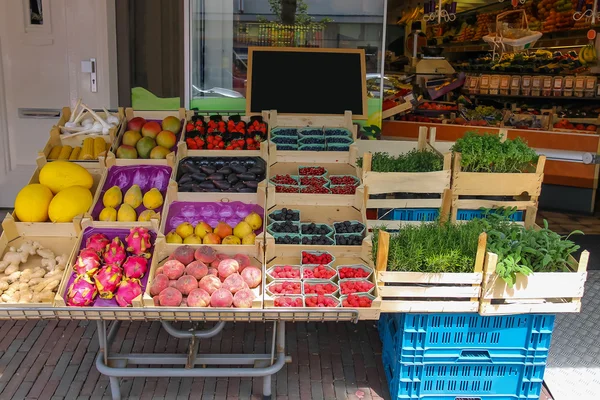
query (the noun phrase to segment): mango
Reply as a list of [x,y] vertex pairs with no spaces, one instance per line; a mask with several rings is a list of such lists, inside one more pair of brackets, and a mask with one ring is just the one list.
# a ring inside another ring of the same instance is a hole
[[126,145],[122,145],[117,148],[117,152],[116,154],[117,158],[124,159],[136,159],[138,158],[138,154],[136,148],[132,146]]
[[73,218],[88,211],[92,204],[93,196],[88,188],[81,186],[72,186],[62,190],[56,194],[50,203],[48,211],[49,218],[53,222],[71,222]]
[[179,118],[174,116],[169,116],[165,118],[164,118],[162,122],[162,130],[165,130],[170,131],[176,134],[177,133],[181,130],[181,122]]
[[160,146],[156,146],[151,150],[150,155],[149,154],[150,159],[166,159],[167,155],[171,152],[167,148]]
[[92,175],[84,168],[78,164],[67,161],[56,161],[47,163],[43,166],[39,173],[39,183],[47,187],[55,194],[66,188],[73,186],[81,186],[87,189],[91,189],[94,181]]
[[16,215],[19,221],[26,222],[44,222],[48,220],[48,212],[49,206],[53,198],[53,194],[49,188],[41,184],[31,184],[22,188],[17,195],[14,207]]
[[103,196],[103,206],[108,207],[116,208],[122,203],[123,197],[120,187],[115,185],[106,191]]
[[122,140],[122,144],[125,145],[131,146],[135,146],[137,143],[142,137],[142,136],[139,131],[129,130],[124,133]]
[[142,192],[139,186],[137,185],[132,185],[127,191],[124,197],[124,203],[128,204],[129,205],[134,209],[138,208],[142,203],[143,199]]
[[163,205],[163,196],[157,188],[153,188],[145,193],[143,197],[143,203],[144,207],[150,210],[155,210]]
[[128,204],[124,203],[119,207],[117,217],[117,221],[122,222],[133,222],[137,220],[137,215],[134,208]]
[[163,147],[167,149],[170,149],[176,145],[177,139],[176,135],[172,132],[167,130],[164,130],[159,133],[156,138],[156,141],[158,145]]
[[138,221],[150,221],[151,219],[152,218],[156,216],[157,214],[155,211],[151,210],[144,210],[138,217]]
[[99,216],[99,220],[102,221],[116,221],[117,219],[117,211],[115,208],[111,207],[105,207],[101,212]]
[[139,140],[136,145],[136,148],[139,158],[147,159],[150,158],[150,154],[153,148],[156,147],[156,142],[152,137],[148,136],[146,136]]

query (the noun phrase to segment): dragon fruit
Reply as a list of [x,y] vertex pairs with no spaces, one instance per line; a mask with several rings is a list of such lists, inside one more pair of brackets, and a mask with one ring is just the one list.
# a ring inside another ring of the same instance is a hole
[[124,307],[130,306],[134,298],[142,294],[142,290],[141,285],[139,279],[134,279],[124,278],[121,282],[117,290],[115,298],[119,306]]
[[83,249],[79,254],[73,268],[77,275],[82,275],[86,274],[90,276],[96,273],[100,265],[100,258],[96,252],[92,249]]
[[152,245],[150,241],[150,235],[148,230],[144,228],[140,227],[136,227],[131,229],[129,234],[126,239],[127,247],[127,251],[135,255],[143,256],[149,259],[150,255],[148,251]]
[[104,299],[111,299],[114,297],[114,293],[117,289],[122,280],[123,274],[122,270],[118,267],[114,265],[106,265],[98,271],[98,273],[94,276],[94,280],[99,293],[100,297]]
[[123,265],[123,269],[126,277],[139,279],[147,272],[148,264],[148,259],[142,256],[129,256]]
[[121,240],[116,236],[108,246],[107,244],[106,250],[104,256],[104,262],[109,265],[114,265],[120,268],[126,258],[126,254],[124,246]]
[[95,285],[87,274],[83,274],[77,276],[73,282],[69,287],[67,293],[67,306],[87,306],[92,305],[93,302],[98,293],[97,289]]
[[105,252],[106,247],[110,242],[106,235],[100,233],[96,233],[89,237],[86,243],[86,248],[91,249],[95,251],[101,255]]

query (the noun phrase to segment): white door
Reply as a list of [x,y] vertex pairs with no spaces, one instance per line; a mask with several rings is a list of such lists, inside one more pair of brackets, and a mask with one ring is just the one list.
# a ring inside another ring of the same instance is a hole
[[[80,96],[86,104],[92,107],[117,107],[115,0],[1,0],[0,5],[0,159],[0,207],[12,207],[16,194],[28,181],[35,169],[36,156],[48,139],[50,129],[59,119],[52,111],[74,104]],[[96,57],[97,67],[97,92],[92,92],[89,73],[82,73],[81,62]]]

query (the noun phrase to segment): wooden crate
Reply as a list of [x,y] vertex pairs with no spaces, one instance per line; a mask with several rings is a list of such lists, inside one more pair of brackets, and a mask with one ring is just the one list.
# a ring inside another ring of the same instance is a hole
[[[271,131],[276,128],[285,127],[293,127],[297,128],[308,127],[343,128],[348,129],[352,134],[353,141],[357,141],[358,127],[352,123],[352,113],[348,111],[343,115],[337,116],[306,116],[300,115],[296,116],[290,115],[281,116],[275,111],[270,111],[269,116],[268,138],[271,139]],[[338,151],[313,151],[285,150],[279,151],[275,148],[269,147],[270,155],[270,161],[272,164],[276,162],[290,162],[314,164],[315,163],[349,163],[350,159],[350,152]]]
[[[554,113],[549,124],[549,130],[557,132],[575,133],[586,134],[593,134],[600,133],[600,116],[596,117],[571,117],[563,118],[559,117],[557,113]],[[554,125],[562,119],[566,119],[575,126],[579,124],[589,125],[591,124],[596,126],[596,130],[590,131],[586,130],[570,129],[555,128]]]
[[[85,215],[78,216],[71,222],[60,223],[46,222],[20,222],[13,209],[11,215],[15,222],[26,235],[34,235],[44,230],[60,231],[60,236],[77,235],[81,228],[80,224],[81,220]],[[92,196],[95,196],[100,183],[103,179],[107,169],[102,165],[98,165],[98,168],[87,168],[87,171],[93,176],[93,185],[91,189]],[[42,157],[38,157],[36,161],[38,167],[34,172],[28,183],[29,184],[39,183],[39,175],[41,168],[48,162]],[[92,200],[92,205],[88,211],[90,214],[94,203]]]
[[[178,160],[188,156],[209,157],[249,157],[260,156],[266,160],[268,159],[269,147],[275,144],[270,144],[268,140],[263,141],[259,150],[210,150],[206,149],[202,150],[192,150],[188,149],[185,140],[185,129],[178,144]],[[262,114],[263,121],[269,126],[269,113],[265,110]],[[251,120],[251,116],[241,116],[240,119],[247,123]],[[193,115],[191,111],[187,113],[187,120],[189,121]],[[206,121],[211,117],[205,115],[204,120]]]
[[[47,159],[53,147],[60,145],[62,146],[67,145],[74,147],[82,147],[84,138],[95,137],[101,136],[110,146],[108,150],[115,151],[114,146],[117,138],[124,130],[126,126],[124,108],[119,108],[117,113],[118,117],[121,121],[117,127],[111,128],[108,135],[79,135],[71,138],[67,135],[62,134],[59,126],[63,126],[69,119],[71,115],[71,109],[68,107],[63,107],[61,115],[57,125],[53,126],[50,131],[50,136],[48,141],[42,150],[38,152],[38,157],[42,157],[44,161],[52,161]],[[97,160],[77,160],[71,161],[82,166],[87,169],[97,169],[104,165],[104,158],[108,152],[106,150]],[[99,116],[104,116],[104,112],[99,112]]]
[[[259,186],[256,193],[197,193],[177,192],[177,187],[175,182],[171,182],[167,192],[163,214],[159,231],[162,236],[166,235],[166,225],[170,207],[173,202],[214,202],[225,203],[237,201],[247,204],[255,204],[263,208],[265,212],[262,216],[263,218],[263,232],[257,235],[255,245],[209,245],[221,253],[232,254],[241,253],[250,255],[263,262],[264,258],[265,236],[267,221],[266,215],[267,211],[266,202],[266,186]],[[180,245],[176,244],[165,243],[165,246],[172,252]],[[192,247],[199,247],[204,245],[192,245]]]
[[[361,247],[354,252],[350,252],[343,250],[338,250],[343,246],[335,246],[338,247],[331,250],[325,250],[332,254],[335,258],[334,262],[331,265],[335,268],[341,265],[353,265],[362,264],[372,268],[372,263],[369,258],[365,258]],[[376,286],[373,293],[374,298],[371,308],[359,308],[355,309],[339,307],[335,310],[358,310],[358,319],[363,320],[378,320],[380,316],[381,299],[374,273],[369,280]],[[266,270],[276,265],[301,265],[301,255],[300,250],[298,252],[294,251],[284,256],[279,256],[271,260],[267,263]],[[274,306],[274,296],[269,295],[263,286],[264,298],[264,308],[269,309],[278,310],[279,308]],[[310,320],[310,313],[318,313],[323,310],[320,308],[314,308],[307,307],[299,309],[306,313],[305,319]],[[302,319],[297,312],[293,315],[289,314],[290,318],[294,317],[297,321]],[[267,285],[266,278],[262,285]],[[281,317],[285,318],[286,313],[284,312]]]
[[183,107],[176,111],[137,111],[130,108],[125,108],[125,116],[124,127],[114,143],[112,151],[108,153],[106,157],[112,157],[116,159],[115,164],[119,166],[144,164],[149,165],[174,165],[177,158],[177,152],[178,148],[167,155],[166,159],[120,159],[116,157],[116,152],[122,141],[123,135],[127,130],[127,123],[132,119],[136,117],[141,117],[147,120],[159,120],[161,121],[168,116],[176,116],[181,120],[182,125],[176,145],[177,146],[182,136],[185,132],[185,122],[193,115],[193,111],[186,111]]
[[[275,186],[268,181],[267,186],[268,194],[267,196],[269,208],[278,205],[296,204],[326,206],[352,206],[360,208],[362,199],[354,195],[328,194],[279,193],[276,192]],[[298,175],[298,170],[299,166],[320,166],[325,168],[328,172],[327,176],[336,175],[350,175],[359,178],[357,174],[356,167],[347,163],[321,163],[315,164],[299,162],[278,162],[271,165],[268,172],[270,179],[280,174]]]
[[[382,299],[381,304],[381,312],[407,313],[444,312],[478,312],[479,302],[487,237],[484,232],[479,236],[478,247],[473,273],[434,273],[387,271],[390,234],[380,230],[376,266],[376,271],[379,288],[379,293]],[[368,245],[373,246],[369,240]]]
[[[363,154],[362,180],[364,187],[364,210],[375,209],[377,213],[379,209],[426,208],[432,208],[441,209],[441,218],[446,221],[450,211],[451,197],[450,187],[451,183],[451,166],[452,158],[450,153],[443,154],[444,162],[442,171],[426,172],[375,172],[371,170],[372,160],[372,152],[386,152],[392,155],[398,155],[415,149],[431,151],[440,153],[427,142],[427,127],[420,127],[419,138],[417,142],[390,141],[375,141],[376,145],[371,145],[371,150]],[[417,224],[422,221],[409,221],[369,219],[364,215],[369,230],[377,226],[384,226],[390,229],[397,229],[408,224]],[[439,194],[440,198],[432,199],[394,199],[394,193],[418,193]],[[387,199],[371,199],[370,195],[386,195]],[[435,143],[435,128],[432,128],[432,138]]]
[[[174,246],[167,244],[162,237],[157,242],[154,252],[150,271],[149,282],[144,293],[133,301],[134,307],[140,307],[151,308],[151,310],[145,310],[145,314],[150,318],[185,319],[189,319],[189,312],[192,310],[196,312],[205,308],[193,307],[182,307],[182,313],[161,311],[161,306],[155,306],[150,291],[151,282],[156,274],[156,269],[167,261],[167,258],[180,246]],[[264,264],[261,260],[254,258],[254,253],[250,248],[240,249],[238,247],[249,247],[247,246],[228,246],[228,249],[219,248],[219,253],[223,253],[232,256],[236,254],[245,254],[251,259],[251,265],[261,269],[264,281],[265,271]],[[252,309],[259,310],[263,308],[263,285],[259,285],[257,289],[251,289],[255,292],[256,297],[252,304]],[[221,317],[231,318],[235,318],[235,308],[227,308],[217,309],[208,307],[205,309],[213,311],[219,309]],[[261,320],[263,314],[259,313],[253,314],[245,310],[244,315],[251,319]],[[220,316],[214,315],[214,317],[206,316],[210,320],[219,320]],[[193,245],[193,247],[198,249],[199,245]]]
[[[55,229],[48,229],[39,225],[31,226],[16,223],[11,215],[7,215],[2,223],[2,227],[3,231],[0,237],[0,260],[11,247],[18,249],[22,244],[29,241],[38,242],[41,246],[54,252],[56,256],[64,255],[70,260],[76,244],[78,240],[77,235],[77,230],[67,230],[62,227]],[[54,318],[54,313],[40,311],[35,308],[44,307],[52,307],[52,302],[47,303],[0,303],[0,319],[9,318],[13,319],[16,318]],[[27,268],[34,268],[41,265],[41,257],[37,255],[29,255],[27,262],[19,265],[19,270],[22,271]],[[32,312],[26,311],[11,311],[11,308],[30,308]]]
[[[102,196],[103,196],[102,191],[107,181],[109,172],[111,167],[116,166],[117,159],[111,154],[106,160],[106,167],[103,168],[104,171],[99,182],[98,183],[96,193],[95,193],[92,205],[88,213],[84,217],[93,220],[93,211],[97,203],[103,201]],[[127,222],[113,221],[94,221],[93,226],[102,227],[112,227],[116,224],[123,227],[129,227],[138,226],[151,229],[156,223],[157,227],[161,218],[161,212],[157,216],[150,218],[156,222],[146,221]],[[166,206],[166,190],[163,194],[163,212]],[[123,196],[124,198],[126,192],[122,191]],[[174,167],[168,164],[172,169],[174,172]],[[173,177],[173,171],[170,176]]]
[[[538,201],[544,176],[545,156],[539,156],[535,172],[513,173],[493,173],[465,172],[461,171],[461,154],[455,152],[452,179],[452,205],[451,220],[456,222],[458,210],[466,209],[470,210],[483,208],[514,207],[518,210],[526,210],[525,220],[535,221]],[[480,196],[484,197],[501,196],[510,196],[514,200],[476,199],[465,199],[460,196]]]
[[[584,288],[587,277],[587,267],[590,253],[586,250],[581,253],[579,260],[569,255],[569,266],[572,272],[536,272],[529,276],[518,274],[515,285],[511,288],[497,275],[496,270],[498,255],[490,252],[486,253],[483,271],[482,293],[480,298],[479,311],[481,315],[519,314],[528,313],[575,313],[581,311],[581,299],[584,293]],[[533,229],[541,229],[536,224]]]

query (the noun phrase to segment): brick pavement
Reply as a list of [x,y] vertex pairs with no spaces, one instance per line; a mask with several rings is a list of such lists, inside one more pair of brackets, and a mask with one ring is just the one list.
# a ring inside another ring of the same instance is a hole
[[[86,321],[0,321],[0,399],[110,399],[109,378],[100,375],[94,365],[98,344],[95,323]],[[290,399],[372,399],[389,398],[386,380],[381,361],[381,345],[374,322],[360,322],[359,324],[343,323],[287,323],[287,352],[294,360],[282,369],[272,380],[273,398],[284,400]],[[262,379],[225,379],[135,378],[121,381],[123,399],[239,399],[262,399]],[[188,340],[178,340],[167,335],[158,323],[123,322],[114,342],[113,351],[128,352],[186,352]],[[200,352],[270,352],[273,324],[253,324],[239,323],[227,325],[222,333],[211,340],[201,341]]]

